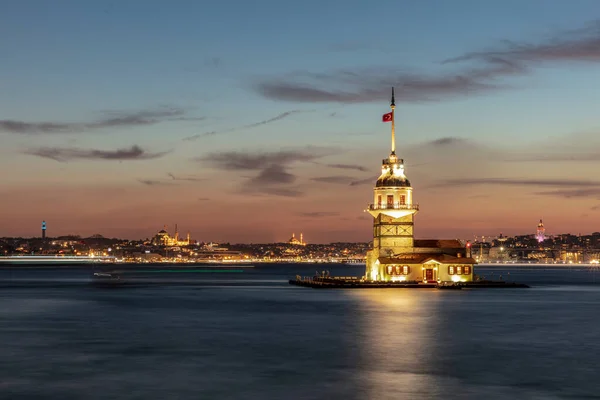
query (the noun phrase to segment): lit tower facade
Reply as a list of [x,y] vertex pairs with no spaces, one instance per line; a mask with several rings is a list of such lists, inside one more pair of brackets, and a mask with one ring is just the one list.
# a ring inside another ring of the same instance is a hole
[[536,234],[536,238],[538,242],[538,243],[542,243],[545,239],[545,230],[542,219],[541,218],[537,226]]
[[383,122],[391,122],[391,151],[390,156],[382,161],[381,174],[375,183],[373,203],[369,205],[368,211],[373,217],[373,249],[367,253],[367,260],[366,275],[367,279],[376,280],[382,279],[384,275],[383,266],[378,261],[380,257],[393,257],[405,253],[412,253],[414,249],[414,238],[413,234],[414,216],[418,211],[419,207],[413,201],[413,189],[406,175],[403,160],[397,157],[395,139],[395,123],[394,119],[395,105],[394,91],[392,88],[391,112],[383,115]]

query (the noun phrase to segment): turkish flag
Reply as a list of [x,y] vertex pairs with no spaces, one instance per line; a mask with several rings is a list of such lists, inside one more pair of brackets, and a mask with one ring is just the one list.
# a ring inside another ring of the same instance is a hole
[[383,122],[391,122],[393,119],[393,114],[392,112],[388,112],[390,113],[383,114],[382,119]]

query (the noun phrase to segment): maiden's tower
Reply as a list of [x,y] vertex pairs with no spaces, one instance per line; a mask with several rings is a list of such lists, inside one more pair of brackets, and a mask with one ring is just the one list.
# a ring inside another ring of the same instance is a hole
[[420,207],[413,199],[413,189],[405,171],[404,160],[396,156],[395,137],[395,123],[394,119],[395,105],[394,92],[392,88],[391,112],[383,115],[383,122],[391,122],[391,154],[382,162],[381,173],[375,184],[373,203],[368,205],[368,211],[373,217],[373,249],[367,252],[365,279],[369,281],[398,281],[432,283],[449,282],[469,282],[473,280],[473,266],[476,262],[470,256],[468,247],[458,240],[424,240],[414,239],[414,218]]

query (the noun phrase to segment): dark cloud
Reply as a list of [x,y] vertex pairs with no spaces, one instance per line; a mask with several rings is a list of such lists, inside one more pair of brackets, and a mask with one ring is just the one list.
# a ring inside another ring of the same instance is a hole
[[536,186],[559,187],[600,187],[600,181],[575,180],[563,179],[550,179],[546,180],[542,179],[525,179],[491,178],[467,178],[463,179],[453,179],[440,183],[435,186],[463,186],[486,185],[522,186]]
[[228,133],[245,129],[249,129],[264,125],[278,121],[288,117],[291,115],[303,112],[309,112],[315,110],[292,110],[281,113],[274,117],[264,120],[253,123],[232,128],[225,129],[221,130],[215,130],[187,137],[182,139],[184,141],[192,141],[197,140],[201,138],[215,135],[219,134]]
[[486,60],[490,58],[496,58],[506,60],[510,62],[520,62],[525,64],[543,62],[560,62],[565,61],[600,62],[600,23],[596,21],[586,27],[569,32],[563,32],[548,39],[535,44],[529,43],[519,43],[505,40],[499,47],[484,51],[472,52],[447,60],[447,62],[469,61],[474,60]]
[[331,217],[338,216],[341,214],[338,212],[331,212],[322,211],[318,212],[304,212],[297,214],[303,217],[310,218],[314,218]]
[[572,153],[550,154],[536,154],[519,156],[515,156],[511,157],[508,161],[530,162],[596,162],[600,161],[600,151],[596,152],[582,153]]
[[549,191],[536,192],[535,194],[537,195],[552,196],[568,198],[578,198],[591,197],[600,198],[600,186],[593,188],[585,188],[587,187],[580,188],[568,189],[564,189]]
[[254,185],[277,184],[287,184],[292,183],[296,180],[296,176],[286,171],[285,167],[281,165],[274,164],[269,166],[264,169],[255,177],[251,179],[250,184]]
[[288,187],[298,178],[293,174],[289,172],[289,168],[295,163],[308,162],[332,154],[333,149],[318,147],[307,147],[298,149],[251,153],[247,152],[228,152],[212,153],[195,160],[218,169],[237,172],[252,171],[258,171],[257,175],[248,179],[240,185],[240,190],[246,193],[257,195],[271,195],[289,197],[299,197],[303,193],[297,188]]
[[171,173],[166,174],[173,180],[176,181],[184,181],[197,182],[204,181],[207,179],[205,178],[198,177],[192,176],[177,176]]
[[292,150],[284,150],[272,152],[260,152],[256,153],[242,152],[228,152],[212,153],[200,158],[196,158],[197,161],[206,163],[216,168],[230,170],[259,170],[267,168],[273,165],[289,165],[298,162],[308,162],[323,157],[332,153],[332,149],[320,147],[308,147]]
[[428,143],[430,145],[434,146],[439,147],[443,146],[458,145],[462,144],[466,142],[466,139],[457,137],[446,137],[442,138],[436,139]]
[[171,185],[172,183],[159,180],[143,179],[138,179],[138,182],[148,186],[154,186]]
[[263,194],[278,196],[283,197],[299,197],[303,196],[303,192],[295,188],[273,187],[267,187],[260,189]]
[[323,177],[319,177],[311,178],[312,181],[324,183],[338,184],[342,184],[346,185],[350,184],[356,180],[356,178],[348,176],[325,176]]
[[129,127],[151,125],[170,120],[200,120],[204,118],[186,117],[184,109],[168,108],[167,109],[149,110],[130,113],[110,111],[105,113],[107,115],[101,120],[85,123],[55,122],[31,122],[12,120],[0,120],[0,132],[5,132],[19,134],[41,134],[64,133],[75,133],[108,128],[121,127]]
[[341,70],[325,73],[317,73],[301,72],[278,78],[263,80],[255,85],[254,89],[265,97],[281,101],[310,102],[360,103],[377,101],[389,97],[391,86],[397,87],[396,102],[437,101],[449,96],[466,95],[509,87],[494,80],[498,77],[521,74],[525,72],[522,66],[504,60],[489,58],[486,65],[475,68],[467,68],[460,72],[437,75],[426,75],[389,68],[379,68],[348,70]]
[[369,168],[364,167],[364,166],[352,164],[325,164],[327,167],[339,169],[354,170],[355,170],[363,172],[367,172]]
[[[596,23],[583,29],[561,34],[535,44],[504,41],[498,47],[483,51],[470,52],[444,61],[442,65],[446,70],[436,74],[411,73],[398,68],[380,67],[362,69],[329,71],[321,73],[305,72],[296,72],[283,76],[264,79],[254,84],[254,89],[264,97],[281,101],[310,102],[359,103],[378,101],[389,96],[390,86],[398,87],[396,98],[397,102],[436,101],[455,96],[475,94],[512,87],[499,81],[502,78],[527,75],[540,63],[552,63],[569,61],[592,62],[600,62],[600,24]],[[452,66],[455,70],[449,71]]]
[[348,184],[351,186],[370,185],[374,185],[378,177],[379,176],[373,176],[375,177],[371,177],[363,179],[353,181]]
[[75,148],[67,148],[45,147],[34,149],[30,149],[23,152],[27,154],[62,162],[79,159],[96,160],[142,160],[153,159],[161,157],[169,152],[148,153],[139,146],[135,145],[130,148],[111,150],[85,149]]

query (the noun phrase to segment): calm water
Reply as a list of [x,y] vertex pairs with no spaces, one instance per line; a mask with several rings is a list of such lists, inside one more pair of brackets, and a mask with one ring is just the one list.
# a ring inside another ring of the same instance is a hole
[[[477,273],[488,277],[497,276],[533,284],[532,289],[443,291],[431,290],[317,290],[288,286],[288,277],[314,274],[315,266],[290,265],[286,266],[264,266],[233,273],[192,274],[187,278],[205,285],[103,289],[88,287],[89,271],[81,268],[68,270],[0,269],[0,328],[0,397],[10,399],[433,399],[553,399],[600,398],[599,362],[600,352],[600,273],[578,269],[477,269]],[[361,275],[363,266],[327,266],[333,275]],[[18,287],[5,286],[11,282],[26,283]]]

